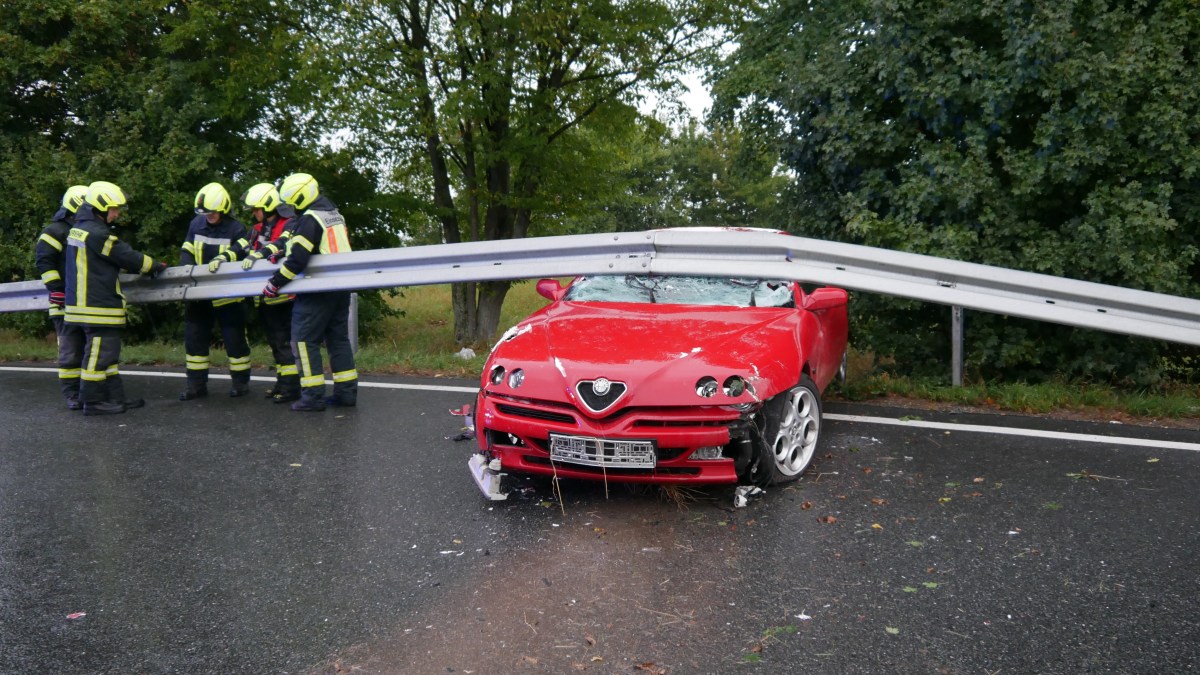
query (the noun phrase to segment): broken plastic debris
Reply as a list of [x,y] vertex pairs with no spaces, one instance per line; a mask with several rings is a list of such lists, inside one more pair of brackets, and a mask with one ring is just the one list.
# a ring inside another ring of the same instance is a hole
[[69,614],[65,617],[69,620],[73,620],[81,618],[86,616],[86,612],[76,612]]
[[452,409],[449,411],[451,415],[460,416],[471,416],[472,406],[471,404],[465,404],[459,409]]
[[463,427],[457,435],[445,437],[446,439],[456,441],[470,440],[475,438],[475,433],[474,429],[467,427]]
[[734,501],[734,507],[737,508],[745,507],[751,498],[757,497],[766,493],[763,489],[756,486],[745,486],[737,486],[735,490]]

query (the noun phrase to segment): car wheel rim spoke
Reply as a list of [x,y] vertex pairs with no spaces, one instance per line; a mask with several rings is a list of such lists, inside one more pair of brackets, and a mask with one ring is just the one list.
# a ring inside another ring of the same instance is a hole
[[775,462],[779,470],[786,475],[795,475],[809,464],[819,436],[819,419],[816,412],[815,401],[808,388],[798,387],[789,394],[788,402],[782,414],[774,447]]

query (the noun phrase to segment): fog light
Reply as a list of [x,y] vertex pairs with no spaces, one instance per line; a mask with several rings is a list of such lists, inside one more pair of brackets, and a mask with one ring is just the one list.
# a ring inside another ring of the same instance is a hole
[[516,369],[509,374],[508,381],[509,386],[514,389],[520,387],[524,380],[525,375],[523,369]]
[[712,398],[717,392],[718,388],[718,384],[715,378],[706,376],[700,379],[696,385],[696,392],[698,396],[706,398]]
[[694,460],[716,460],[722,458],[722,446],[705,446],[699,448],[692,453],[691,452],[690,458]]
[[733,397],[741,396],[746,390],[746,381],[740,377],[735,375],[730,377],[725,380],[723,388],[723,392],[726,396]]
[[491,384],[496,385],[500,384],[504,378],[505,370],[503,366],[497,365],[490,371],[489,378]]

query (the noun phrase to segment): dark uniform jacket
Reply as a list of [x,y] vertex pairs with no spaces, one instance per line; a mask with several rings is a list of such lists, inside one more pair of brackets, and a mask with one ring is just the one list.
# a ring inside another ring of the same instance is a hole
[[198,215],[190,222],[181,253],[181,265],[200,265],[205,264],[225,251],[237,241],[247,241],[248,231],[242,223],[226,215],[215,225],[209,224],[205,215]]
[[67,324],[102,326],[124,326],[126,321],[126,308],[118,276],[120,270],[138,274],[147,274],[154,268],[153,258],[135,250],[117,238],[103,219],[89,204],[83,204],[77,211],[75,225],[69,230],[65,255],[65,320]]
[[[65,287],[64,274],[65,274],[64,251],[69,231],[73,221],[72,213],[61,207],[53,216],[51,222],[41,233],[35,247],[35,265],[42,281],[49,292],[63,292]],[[51,317],[60,317],[64,315],[64,308],[51,304],[49,311]]]
[[[239,242],[244,246],[247,241],[248,231],[240,221],[223,214],[222,219],[214,225],[209,223],[205,215],[198,215],[190,222],[188,232],[182,245],[181,265],[202,265],[218,257],[228,261],[229,257],[222,255],[232,246]],[[214,308],[239,302],[242,298],[223,298],[210,301]]]
[[345,252],[351,251],[345,222],[334,203],[324,196],[319,196],[297,220],[291,236],[287,238],[285,259],[269,281],[280,288],[301,273],[308,265],[312,255]]

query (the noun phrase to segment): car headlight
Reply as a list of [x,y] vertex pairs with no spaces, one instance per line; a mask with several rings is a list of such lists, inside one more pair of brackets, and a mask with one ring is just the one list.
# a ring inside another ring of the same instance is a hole
[[718,384],[715,378],[708,376],[700,378],[696,384],[696,392],[699,397],[709,398],[714,397],[718,390]]
[[505,371],[504,367],[500,365],[496,365],[491,369],[489,376],[489,381],[494,385],[499,385],[504,379]]
[[524,380],[525,376],[523,369],[515,369],[508,375],[508,385],[514,389],[520,387]]

